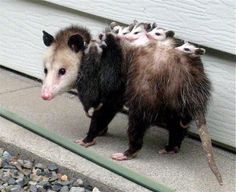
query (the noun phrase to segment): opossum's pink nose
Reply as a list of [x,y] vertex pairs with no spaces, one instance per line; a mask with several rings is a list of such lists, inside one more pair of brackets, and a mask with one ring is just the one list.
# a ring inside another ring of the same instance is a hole
[[154,39],[153,35],[149,34],[151,33],[146,33],[146,36],[150,39]]
[[42,99],[46,100],[50,100],[52,98],[52,94],[51,93],[47,91],[43,91],[41,95]]

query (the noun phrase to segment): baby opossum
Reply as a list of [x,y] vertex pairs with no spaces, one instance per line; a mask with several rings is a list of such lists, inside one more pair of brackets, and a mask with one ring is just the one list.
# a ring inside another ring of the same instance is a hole
[[[78,95],[84,107],[84,109],[88,117],[92,117],[94,112],[95,111],[99,110],[103,105],[103,103],[101,103],[100,92],[99,74],[100,70],[100,62],[103,51],[103,49],[106,45],[102,41],[98,40],[91,40],[89,44],[87,46],[84,51],[84,55],[82,59],[79,71],[78,79],[76,85],[76,86],[78,90]],[[90,69],[93,68],[93,70]]]
[[[136,22],[137,21],[133,21],[135,22],[127,26],[122,26],[115,22],[112,22],[110,25],[110,31],[113,32],[118,39],[123,39],[126,34],[130,33],[134,26]],[[108,30],[107,32],[109,32]]]
[[136,46],[141,46],[145,45],[150,41],[147,36],[147,30],[148,32],[151,28],[151,24],[149,23],[135,23],[135,24],[132,29],[129,33],[125,34],[125,39],[129,41],[131,45]]
[[184,44],[180,46],[175,48],[175,49],[185,52],[187,54],[188,54],[193,57],[198,57],[205,54],[206,52],[207,51],[203,48],[199,48],[192,44],[188,42],[185,42]]
[[[98,42],[90,41],[88,48],[85,50],[85,55],[81,63],[81,67],[77,87],[80,98],[84,106],[88,106],[84,111],[93,106],[97,107],[92,110],[91,119],[91,125],[86,137],[84,139],[78,140],[75,142],[87,147],[91,145],[95,144],[95,138],[102,132],[107,131],[107,126],[117,112],[121,110],[123,105],[124,91],[125,87],[125,83],[122,77],[121,65],[123,61],[122,60],[122,56],[120,46],[118,46],[114,36],[111,34],[107,34],[104,42],[105,46],[99,47]],[[91,103],[92,99],[96,102]],[[104,37],[100,37],[102,41]],[[90,47],[89,51],[86,50]]]
[[150,39],[156,40],[157,41],[159,46],[167,47],[168,48],[172,48],[176,47],[177,43],[177,41],[174,37],[175,34],[174,31],[165,29],[157,26],[155,25],[151,25],[155,27],[153,28],[152,29],[152,30],[147,33],[147,37]]

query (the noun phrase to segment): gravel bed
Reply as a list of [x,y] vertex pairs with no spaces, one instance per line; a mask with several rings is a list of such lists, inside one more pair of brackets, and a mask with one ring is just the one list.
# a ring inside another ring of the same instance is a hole
[[80,178],[70,178],[65,174],[61,173],[59,168],[57,164],[51,163],[45,164],[37,162],[32,161],[27,159],[23,159],[12,155],[7,151],[0,147],[0,191],[3,192],[101,192],[99,189],[90,185],[85,182]]

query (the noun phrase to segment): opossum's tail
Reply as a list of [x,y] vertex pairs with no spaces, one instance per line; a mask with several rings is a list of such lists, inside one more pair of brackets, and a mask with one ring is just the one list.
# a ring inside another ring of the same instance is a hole
[[197,115],[196,120],[196,124],[198,129],[202,144],[202,146],[207,156],[208,162],[209,165],[212,171],[215,175],[220,185],[223,185],[223,181],[221,175],[217,166],[213,155],[213,151],[211,141],[207,128],[205,117],[203,114],[199,114],[201,115]]
[[202,144],[204,150],[207,156],[209,165],[212,171],[215,175],[220,185],[224,184],[223,183],[222,178],[215,161],[214,159],[212,146],[210,137],[207,128],[205,117],[205,113],[207,109],[207,105],[209,100],[210,100],[211,94],[211,83],[204,72],[205,71],[200,68],[196,68],[192,72],[190,76],[190,74],[186,75],[185,83],[183,86],[183,88],[181,96],[181,101],[183,105],[184,106],[185,106],[189,114],[196,120],[196,124],[198,129]]

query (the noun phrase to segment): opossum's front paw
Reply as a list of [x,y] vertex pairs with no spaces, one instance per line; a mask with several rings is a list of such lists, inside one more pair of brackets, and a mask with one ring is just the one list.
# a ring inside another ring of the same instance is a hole
[[178,148],[180,147],[176,146],[171,148],[168,146],[167,146],[163,149],[159,150],[159,152],[157,153],[162,154],[174,154],[178,153],[180,149]]
[[91,142],[84,142],[84,139],[78,139],[74,141],[76,144],[80,144],[82,146],[86,147],[86,148],[90,146],[95,145],[96,141],[94,138]]
[[123,153],[116,153],[112,155],[112,159],[119,161],[128,160],[133,158],[137,156],[137,153],[138,151],[134,153],[130,153],[130,151],[128,150]]
[[128,160],[128,157],[123,153],[116,153],[112,155],[112,159],[119,161]]

